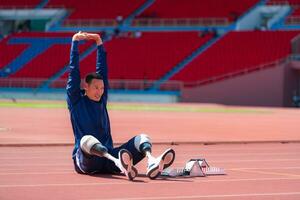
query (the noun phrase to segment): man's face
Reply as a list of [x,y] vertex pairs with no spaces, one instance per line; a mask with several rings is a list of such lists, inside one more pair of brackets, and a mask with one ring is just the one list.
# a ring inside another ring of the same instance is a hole
[[90,84],[87,84],[86,82],[85,88],[85,92],[89,99],[93,100],[94,101],[100,101],[102,95],[104,91],[104,85],[103,80],[97,79],[93,79]]

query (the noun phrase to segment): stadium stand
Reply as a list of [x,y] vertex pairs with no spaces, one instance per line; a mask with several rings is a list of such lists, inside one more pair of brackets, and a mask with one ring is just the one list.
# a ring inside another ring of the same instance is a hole
[[137,17],[144,18],[226,18],[230,21],[233,21],[253,6],[259,1],[257,0],[243,0],[243,4],[238,0],[188,0],[184,1],[180,0],[156,0],[151,6]]
[[[145,80],[156,80],[158,79],[167,72],[175,65],[202,45],[206,43],[213,36],[209,34],[201,36],[201,33],[197,32],[143,32],[140,37],[117,38],[104,44],[108,52],[109,75],[110,79],[127,79],[136,80],[140,79]],[[94,52],[81,62],[81,72],[83,78],[87,73],[95,70],[95,64],[96,52]],[[66,78],[68,74],[64,74],[61,78],[62,79]]]
[[60,69],[66,65],[67,65],[69,57],[68,52],[70,47],[68,45],[56,44],[58,45],[54,45],[48,49],[42,54],[38,56],[29,63],[22,67],[20,70],[13,74],[8,77],[15,78],[23,77],[28,78],[48,78],[55,74]]
[[292,5],[292,8],[293,10],[286,20],[286,24],[300,24],[300,3],[299,1],[297,5]]
[[291,53],[291,47],[290,43],[291,39],[298,35],[300,31],[242,31],[236,32],[234,31],[227,34],[220,40],[191,62],[181,71],[171,78],[171,80],[176,80],[183,81],[187,83],[204,81],[229,74],[246,70],[252,69],[261,65],[274,62],[287,56]]
[[15,36],[11,35],[7,37],[0,41],[0,51],[4,53],[1,53],[0,56],[0,69],[4,68],[7,65],[13,60],[20,54],[28,47],[28,44],[18,44],[12,45],[8,44],[8,41]]
[[287,17],[286,22],[288,24],[299,24],[300,22],[300,1],[298,0],[269,0],[267,3],[267,5],[290,5],[292,9],[292,10],[291,14]]
[[283,5],[288,4],[293,6],[294,5],[298,5],[300,4],[299,0],[270,0],[266,2],[268,3],[266,4],[271,5]]
[[108,0],[110,1],[102,0],[85,0],[84,2],[76,0],[70,0],[66,1],[62,0],[50,0],[46,6],[47,7],[63,7],[71,10],[71,14],[68,18],[69,20],[100,19],[116,19],[116,17],[121,16],[125,18],[145,2],[147,0],[131,0],[130,3],[126,1],[122,0]]
[[[25,32],[21,33],[15,34],[4,40],[0,42],[0,49],[2,48],[11,52],[11,54],[4,54],[9,57],[3,56],[3,61],[1,58],[1,64],[2,68],[8,64],[14,58],[20,55],[30,44],[26,44],[26,38],[35,39],[42,38],[42,41],[47,41],[51,38],[55,39],[64,38],[69,42],[63,44],[55,43],[49,47],[46,51],[38,55],[31,60],[15,73],[9,75],[10,78],[36,78],[40,79],[45,78],[49,78],[62,68],[68,64],[69,60],[69,54],[70,44],[72,33],[54,33],[32,32]],[[80,51],[82,52],[94,43],[90,42],[84,43],[86,44],[81,45]],[[20,39],[21,44],[6,44],[11,39],[16,39]],[[24,44],[22,44],[22,39],[24,39]]]
[[10,1],[1,0],[0,3],[0,8],[3,9],[16,9],[29,8],[33,8],[37,6],[41,1],[42,0],[26,0],[28,1],[20,0],[8,0]]
[[[103,31],[103,37],[108,55],[109,76],[111,89],[120,94],[135,92],[141,93],[154,92],[174,92],[181,97],[190,92],[187,96],[196,96],[193,91],[198,91],[204,87],[212,90],[216,87],[221,87],[229,81],[204,86],[200,84],[227,79],[239,75],[238,79],[232,79],[232,82],[254,77],[258,74],[274,73],[288,69],[298,73],[298,68],[293,65],[299,61],[299,55],[290,53],[299,52],[300,37],[292,41],[300,32],[300,0],[294,0],[147,0],[133,0],[129,2],[120,0],[85,0],[84,2],[76,0],[34,0],[30,1],[18,0],[0,1],[0,9],[11,9],[5,19],[0,19],[0,57],[0,87],[5,89],[34,88],[40,89],[65,88],[68,71],[70,44],[72,35],[79,30],[98,33]],[[82,79],[87,73],[95,71],[96,59],[96,48],[92,41],[80,44],[80,68]],[[44,8],[65,8],[59,14],[49,15],[49,19],[39,18],[23,8],[37,9],[42,13]],[[22,16],[31,15],[24,19],[16,14],[14,19],[9,21],[13,15],[13,9],[20,9]],[[291,9],[287,6],[273,12],[275,7],[268,7],[263,5],[289,5]],[[50,32],[30,32],[43,29]],[[286,93],[296,94],[292,89]],[[174,82],[174,89],[169,88]],[[262,27],[269,22],[270,26]],[[299,89],[295,89],[299,97]],[[292,80],[294,85],[299,82]],[[265,13],[259,13],[263,8]],[[291,78],[298,78],[296,74]],[[269,70],[256,70],[265,68]],[[289,60],[284,59],[289,56]]]
[[96,27],[98,26],[105,27],[110,26],[108,27],[116,26],[122,22],[126,18],[147,1],[145,0],[131,0],[130,3],[122,0],[112,0],[108,1],[102,0],[86,0],[83,4],[81,1],[73,0],[64,1],[62,0],[50,0],[45,7],[48,8],[58,8],[62,7],[68,10],[69,13],[63,21],[62,25],[65,27],[75,27],[82,26],[80,27],[92,26]]
[[300,14],[300,7],[299,7],[295,9],[291,15],[292,16],[298,16],[299,18]]

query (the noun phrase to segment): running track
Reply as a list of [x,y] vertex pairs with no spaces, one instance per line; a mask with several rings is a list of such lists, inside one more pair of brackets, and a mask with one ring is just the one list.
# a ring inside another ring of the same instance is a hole
[[[144,176],[146,163],[142,162],[138,166],[140,175],[132,183],[123,176],[111,176],[107,175],[89,176],[79,175],[74,173],[70,159],[71,147],[0,147],[0,199],[73,199],[89,200],[104,199],[128,199],[132,200],[165,199],[218,199],[222,200],[247,199],[287,199],[300,199],[300,145],[296,143],[288,144],[267,144],[195,145],[179,145],[173,146],[177,153],[177,157],[174,167],[182,167],[189,158],[205,157],[211,166],[223,166],[228,175],[191,178],[170,178],[151,180]],[[156,155],[166,147],[165,145],[154,145]]]
[[[299,110],[287,109],[267,109],[268,112],[260,114],[216,113],[167,113],[139,112],[111,111],[112,128],[116,132],[125,131],[123,135],[115,134],[115,141],[121,142],[140,129],[144,129],[153,136],[155,142],[153,154],[157,155],[170,145],[167,141],[178,141],[180,145],[172,145],[176,152],[176,160],[173,167],[182,167],[188,159],[205,157],[210,165],[225,168],[228,175],[191,178],[161,178],[157,180],[150,180],[145,176],[146,166],[145,160],[138,165],[139,175],[134,182],[130,182],[123,176],[115,176],[105,175],[91,176],[79,175],[74,172],[71,159],[72,141],[68,115],[66,109],[32,109],[0,108],[0,198],[5,200],[14,199],[49,199],[84,199],[88,200],[113,199],[145,200],[152,199],[203,199],[238,200],[300,199],[300,157]],[[204,145],[207,140],[209,144],[216,143],[215,145]],[[175,127],[179,122],[184,122],[179,126]],[[167,135],[166,130],[173,130]]]

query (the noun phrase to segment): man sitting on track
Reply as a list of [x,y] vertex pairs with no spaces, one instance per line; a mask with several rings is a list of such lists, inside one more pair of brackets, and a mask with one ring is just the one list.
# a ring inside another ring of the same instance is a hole
[[[79,32],[73,35],[70,58],[70,69],[67,86],[67,98],[68,108],[70,112],[71,121],[75,139],[75,146],[73,152],[73,159],[76,172],[83,174],[106,173],[122,173],[126,175],[129,180],[133,180],[136,176],[138,172],[134,166],[146,156],[148,159],[147,175],[150,179],[154,179],[159,176],[162,170],[170,166],[173,162],[175,158],[175,153],[173,149],[168,149],[158,157],[156,158],[151,155],[152,144],[148,136],[144,134],[139,135],[134,137],[120,147],[114,148],[110,128],[110,123],[107,108],[108,76],[107,71],[106,54],[100,35],[83,32]],[[97,45],[97,55],[96,72],[88,74],[85,78],[84,90],[81,90],[80,85],[81,83],[79,65],[79,53],[78,46],[80,40],[94,40]]]

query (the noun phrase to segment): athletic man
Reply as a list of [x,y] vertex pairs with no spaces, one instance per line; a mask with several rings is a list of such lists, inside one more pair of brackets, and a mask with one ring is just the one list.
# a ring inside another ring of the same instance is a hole
[[[116,148],[113,147],[113,142],[110,130],[110,123],[107,108],[108,76],[107,71],[106,54],[100,35],[83,32],[78,32],[73,36],[70,57],[70,69],[67,87],[67,98],[68,108],[70,112],[71,121],[75,139],[75,145],[73,153],[74,164],[76,172],[83,174],[106,173],[114,174],[119,173],[126,175],[129,180],[133,180],[138,173],[134,165],[140,161],[146,156],[148,159],[147,175],[150,179],[154,179],[159,176],[163,169],[170,166],[173,162],[175,158],[175,153],[173,149],[168,149],[162,154],[156,158],[151,155],[152,144],[148,136],[144,134],[138,135],[131,139],[126,143]],[[97,55],[96,72],[88,74],[85,78],[84,86],[84,90],[80,90],[80,86],[79,55],[78,46],[80,40],[94,40],[97,45]]]

